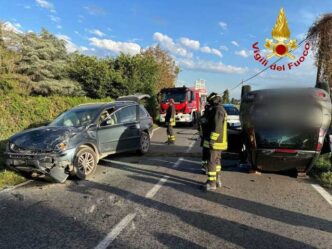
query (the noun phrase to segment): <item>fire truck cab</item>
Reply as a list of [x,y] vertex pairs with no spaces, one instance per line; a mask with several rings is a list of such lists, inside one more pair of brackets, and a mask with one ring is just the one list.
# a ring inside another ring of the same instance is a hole
[[159,94],[160,98],[160,115],[159,119],[160,123],[164,123],[165,119],[166,111],[168,108],[167,100],[171,98],[174,99],[175,104],[176,116],[176,123],[185,123],[192,124],[196,123],[197,119],[202,113],[204,109],[206,102],[207,96],[207,92],[205,86],[205,81],[203,85],[201,81],[197,81],[195,87],[190,87],[182,86],[184,87],[165,88],[161,90]]

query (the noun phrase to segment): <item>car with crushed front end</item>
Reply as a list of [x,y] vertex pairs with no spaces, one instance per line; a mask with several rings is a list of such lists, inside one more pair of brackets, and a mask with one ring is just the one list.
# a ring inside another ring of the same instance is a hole
[[5,153],[6,161],[6,166],[13,170],[22,172],[34,176],[42,176],[57,182],[63,183],[67,179],[69,175],[74,175],[80,179],[84,179],[88,178],[94,174],[99,160],[109,155],[122,152],[135,151],[141,154],[147,153],[150,146],[150,135],[152,131],[153,122],[151,117],[145,108],[136,101],[129,101],[122,96],[121,101],[117,101],[109,103],[97,103],[80,105],[61,114],[54,120],[46,126],[26,130],[18,133],[11,137],[8,142]]

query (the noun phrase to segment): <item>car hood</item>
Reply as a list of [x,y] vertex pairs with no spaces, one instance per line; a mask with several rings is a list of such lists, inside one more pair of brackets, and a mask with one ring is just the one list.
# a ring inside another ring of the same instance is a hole
[[21,132],[11,137],[9,141],[21,150],[35,150],[52,151],[55,147],[58,144],[69,139],[71,137],[75,136],[80,130],[79,128],[69,127],[53,127],[45,126],[40,128],[31,129]]

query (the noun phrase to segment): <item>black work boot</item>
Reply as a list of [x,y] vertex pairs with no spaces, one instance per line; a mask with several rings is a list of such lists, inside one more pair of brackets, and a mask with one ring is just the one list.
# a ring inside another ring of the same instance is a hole
[[221,188],[222,187],[221,176],[221,172],[217,172],[217,177],[216,184],[217,188]]
[[217,181],[209,181],[205,184],[204,189],[206,191],[212,191],[217,189],[216,182]]

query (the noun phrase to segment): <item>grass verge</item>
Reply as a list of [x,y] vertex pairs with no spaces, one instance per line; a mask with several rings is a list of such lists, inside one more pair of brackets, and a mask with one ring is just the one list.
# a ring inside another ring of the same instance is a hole
[[331,153],[326,153],[328,154],[321,155],[317,161],[316,161],[315,165],[309,174],[319,181],[321,185],[325,187],[332,188],[332,175],[331,157]]
[[1,189],[19,184],[25,181],[26,179],[22,176],[12,171],[4,170],[0,172],[0,189]]

